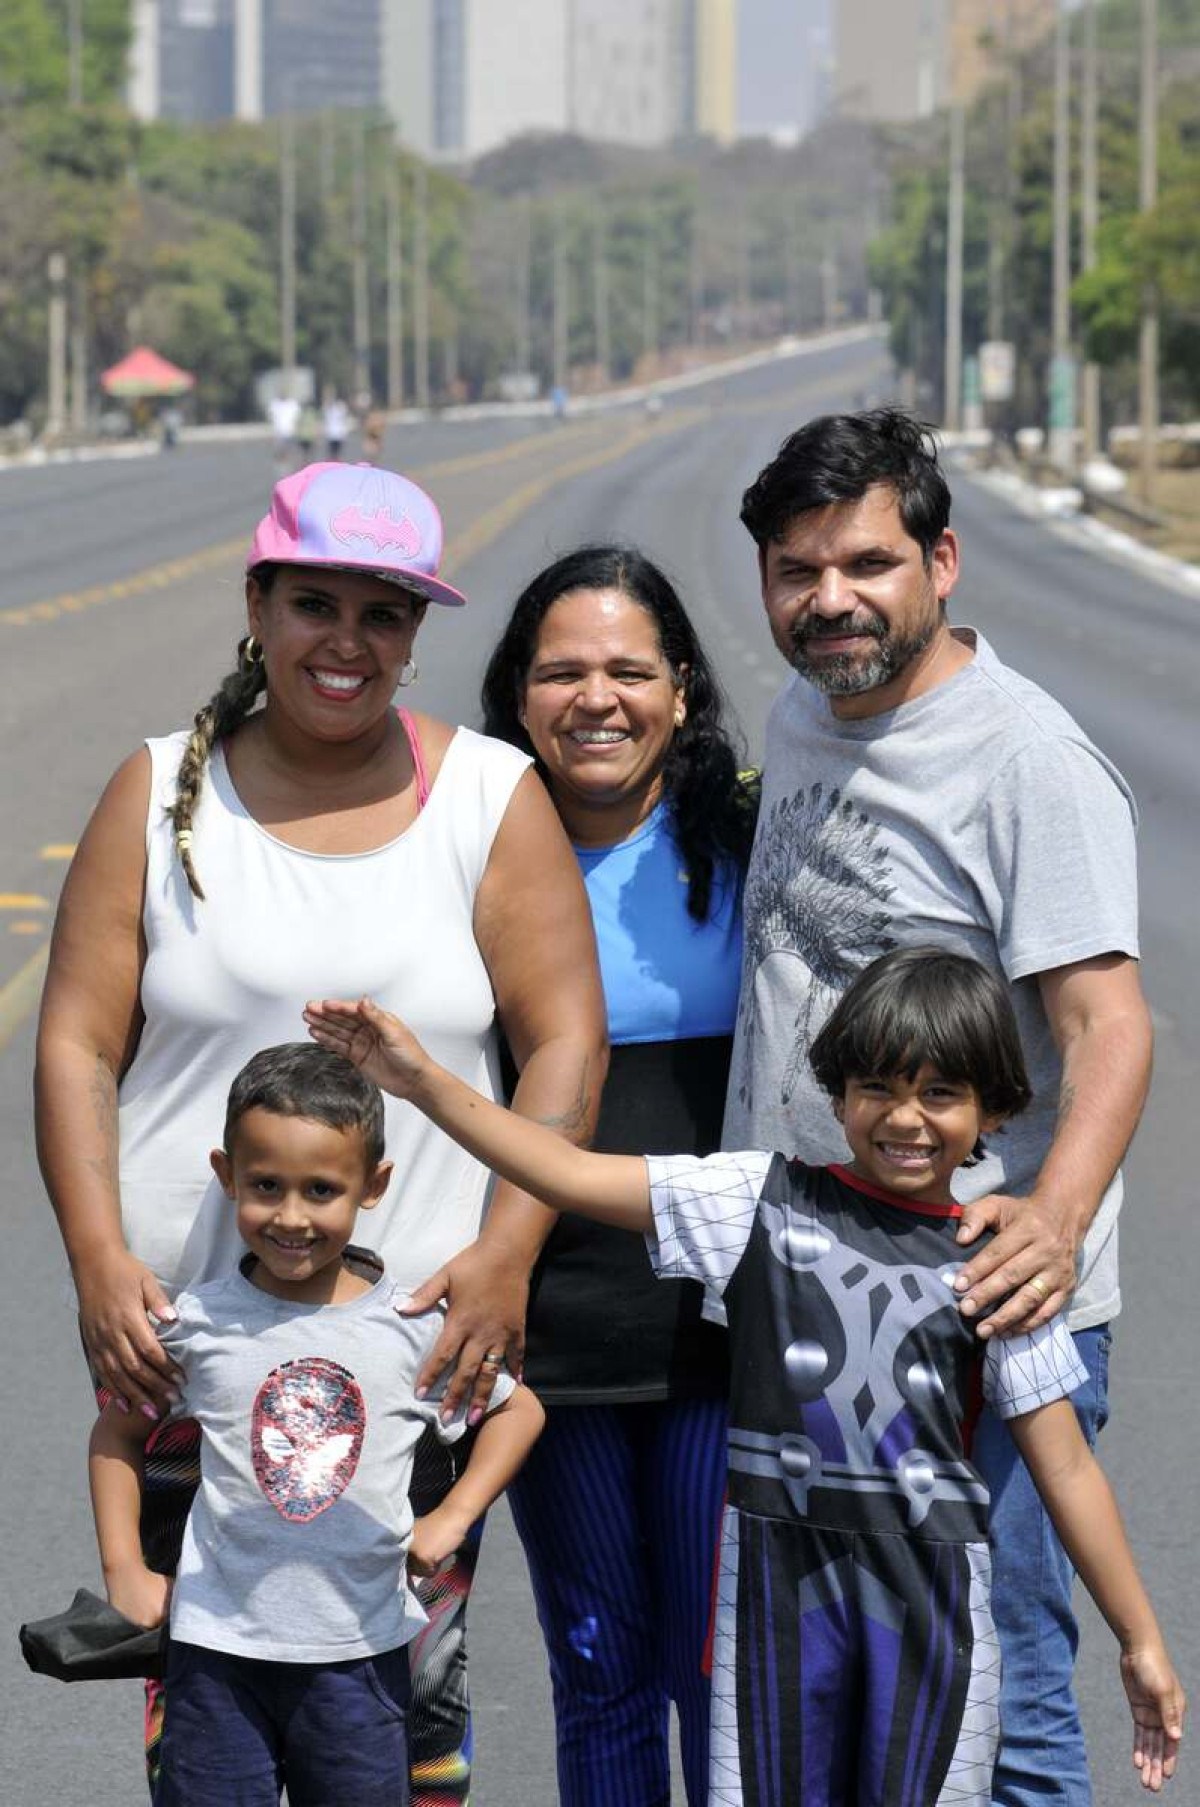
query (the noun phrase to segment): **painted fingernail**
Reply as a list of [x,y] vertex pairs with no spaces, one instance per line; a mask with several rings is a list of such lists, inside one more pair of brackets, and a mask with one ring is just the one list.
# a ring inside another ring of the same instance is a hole
[[414,1390],[414,1397],[419,1400],[423,1399],[427,1396],[428,1388],[423,1385],[417,1385]]
[[131,1409],[129,1402],[120,1396],[114,1396],[113,1402],[117,1410],[127,1415]]
[[144,1402],[140,1408],[143,1415],[153,1421],[157,1422],[159,1417],[158,1411],[148,1402]]
[[483,1406],[476,1405],[469,1411],[467,1419],[467,1424],[469,1428],[474,1428],[477,1424],[481,1422],[485,1415]]

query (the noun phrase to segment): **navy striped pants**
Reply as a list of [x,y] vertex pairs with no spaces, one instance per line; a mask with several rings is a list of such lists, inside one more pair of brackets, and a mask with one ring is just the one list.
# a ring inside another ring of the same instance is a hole
[[688,1807],[702,1807],[707,1797],[709,1684],[703,1669],[725,1477],[727,1408],[724,1400],[553,1407],[547,1409],[546,1429],[507,1495],[525,1552],[549,1658],[555,1706],[560,1807],[668,1807],[670,1792],[668,1742],[670,1704],[676,1705]]

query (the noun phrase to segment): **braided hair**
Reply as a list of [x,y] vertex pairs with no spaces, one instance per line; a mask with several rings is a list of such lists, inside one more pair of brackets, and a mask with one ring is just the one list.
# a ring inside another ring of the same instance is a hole
[[757,815],[758,789],[738,772],[738,747],[725,719],[722,691],[678,594],[663,572],[635,548],[593,544],[567,554],[535,576],[519,597],[488,665],[482,690],[484,732],[532,754],[544,779],[547,774],[520,719],[524,691],[542,623],[554,601],[576,589],[612,589],[623,594],[651,615],[672,679],[683,689],[687,716],[671,741],[662,772],[663,794],[670,804],[675,838],[688,872],[687,909],[694,921],[706,922],[711,914],[715,873],[722,864],[731,865],[741,882],[748,859]]
[[[267,683],[261,651],[249,634],[239,642],[236,669],[224,679],[213,696],[195,715],[192,730],[178,769],[174,802],[165,811],[172,824],[175,847],[190,890],[199,901],[205,898],[192,857],[193,819],[214,745],[227,737],[246,719]],[[264,594],[269,589],[275,574],[275,566],[257,565],[252,572]]]

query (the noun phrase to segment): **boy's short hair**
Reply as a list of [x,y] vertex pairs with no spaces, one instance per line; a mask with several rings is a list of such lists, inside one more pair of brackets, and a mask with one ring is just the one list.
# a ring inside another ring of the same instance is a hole
[[929,1063],[946,1078],[974,1085],[986,1113],[1010,1117],[1027,1107],[1032,1095],[1012,1001],[1002,980],[976,960],[937,947],[919,946],[893,950],[868,966],[847,989],[810,1048],[810,1064],[820,1086],[833,1097],[844,1097],[848,1080],[903,1075],[911,1079],[923,1063]]
[[899,409],[884,407],[869,411],[816,417],[792,434],[744,494],[739,516],[761,551],[784,538],[798,516],[832,504],[860,501],[873,486],[884,486],[894,493],[905,532],[919,544],[926,567],[949,522],[951,496],[939,463],[935,430]]
[[262,1109],[277,1115],[304,1118],[341,1130],[356,1130],[362,1138],[367,1169],[371,1172],[384,1157],[384,1114],[381,1090],[346,1058],[309,1041],[272,1046],[256,1053],[236,1075],[229,1093],[223,1136],[225,1155],[231,1159],[238,1123],[249,1110]]

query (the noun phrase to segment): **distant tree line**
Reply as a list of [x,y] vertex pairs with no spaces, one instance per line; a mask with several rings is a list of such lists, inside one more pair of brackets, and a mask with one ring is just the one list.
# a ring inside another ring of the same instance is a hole
[[[883,218],[884,182],[871,129],[836,121],[795,149],[754,141],[723,151],[702,140],[650,153],[549,136],[518,140],[463,172],[419,165],[381,118],[310,109],[300,100],[294,125],[297,362],[348,397],[356,386],[352,271],[357,239],[366,249],[369,390],[383,400],[387,387],[389,190],[398,184],[405,394],[415,393],[419,320],[426,319],[432,399],[487,397],[524,366],[544,389],[560,375],[572,389],[668,367],[690,355],[865,314],[867,301],[866,243]],[[199,126],[135,121],[121,101],[129,34],[128,0],[86,0],[86,29],[72,97],[64,0],[8,0],[0,68],[0,423],[25,414],[36,424],[46,404],[47,259],[66,255],[70,316],[85,345],[94,401],[96,373],[141,340],[198,374],[194,405],[201,418],[245,418],[255,410],[255,376],[281,362],[281,163],[286,138],[279,120]],[[425,197],[428,282],[424,308],[417,305],[416,217],[420,194]]]
[[[1102,364],[1105,423],[1135,416],[1137,343],[1143,288],[1152,284],[1160,308],[1163,403],[1167,414],[1192,415],[1200,404],[1200,235],[1200,0],[1160,0],[1161,78],[1158,205],[1148,216],[1138,213],[1139,0],[1109,0],[1098,9],[1099,122],[1098,137],[1100,219],[1095,268],[1072,284],[1072,318],[1080,356]],[[963,342],[968,353],[989,337],[1012,340],[1017,348],[1017,392],[1010,418],[1030,422],[1043,421],[1050,351],[1053,152],[1053,47],[1048,41],[1023,54],[1016,66],[981,95],[967,115]],[[896,363],[911,375],[915,398],[926,413],[941,414],[946,306],[947,139],[944,120],[885,135],[888,223],[870,248],[870,274],[882,293]],[[1071,226],[1072,270],[1080,272],[1079,13],[1073,15]]]

